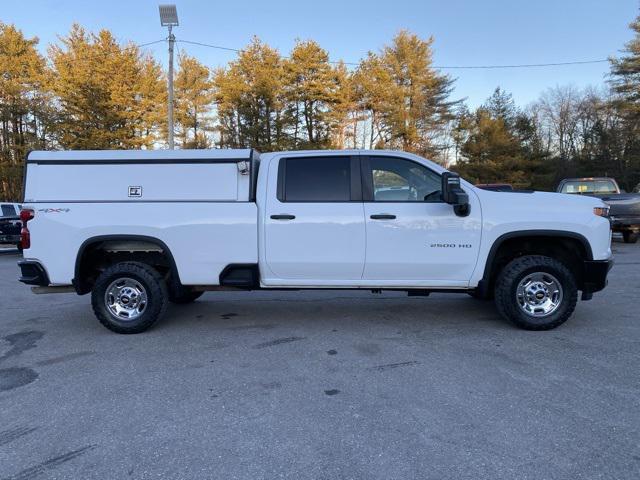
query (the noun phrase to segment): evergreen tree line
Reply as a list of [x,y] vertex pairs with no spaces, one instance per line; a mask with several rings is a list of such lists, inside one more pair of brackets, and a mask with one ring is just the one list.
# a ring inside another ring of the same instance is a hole
[[[481,107],[471,110],[461,100],[452,98],[454,79],[432,67],[432,38],[425,40],[403,30],[378,52],[370,52],[354,69],[330,60],[327,52],[312,40],[298,41],[287,57],[255,37],[226,67],[212,70],[184,52],[179,52],[174,99],[175,138],[179,148],[256,148],[261,151],[293,149],[358,148],[399,149],[418,153],[459,171],[465,178],[477,183],[508,182],[519,188],[553,189],[561,177],[581,175],[610,175],[629,190],[640,180],[640,18],[630,25],[636,34],[620,58],[611,60],[611,78],[606,86],[581,91],[571,87],[558,87],[544,91],[539,100],[525,108],[517,107],[511,95],[498,87]],[[46,56],[39,53],[37,38],[28,39],[15,26],[0,23],[0,199],[15,200],[21,196],[23,164],[27,151],[35,149],[107,149],[162,148],[166,146],[166,73],[157,60],[132,43],[121,45],[109,31],[88,32],[76,24],[58,44],[49,46]]]

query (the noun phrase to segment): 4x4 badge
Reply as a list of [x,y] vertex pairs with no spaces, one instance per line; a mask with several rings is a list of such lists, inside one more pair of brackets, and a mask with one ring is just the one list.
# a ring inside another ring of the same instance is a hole
[[46,208],[42,209],[38,209],[39,212],[48,213],[66,213],[70,211],[70,209],[68,208]]

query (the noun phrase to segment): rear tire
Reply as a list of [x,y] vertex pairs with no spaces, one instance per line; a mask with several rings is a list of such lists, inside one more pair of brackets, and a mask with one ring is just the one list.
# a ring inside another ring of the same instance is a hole
[[573,314],[577,301],[577,288],[576,281],[572,273],[564,264],[550,257],[535,255],[530,255],[517,258],[507,264],[499,274],[495,287],[495,304],[500,314],[505,318],[521,328],[529,330],[547,330],[555,328],[563,323]]
[[22,243],[20,242],[19,241],[16,245],[17,249],[19,253],[22,253],[23,251]]
[[140,333],[150,328],[166,311],[168,295],[166,284],[158,272],[147,264],[136,262],[122,262],[110,266],[99,275],[92,291],[92,304],[95,315],[103,326],[114,332],[124,334],[131,334]]
[[638,240],[638,232],[626,231],[622,233],[623,235],[623,239],[624,243],[626,243],[635,244]]

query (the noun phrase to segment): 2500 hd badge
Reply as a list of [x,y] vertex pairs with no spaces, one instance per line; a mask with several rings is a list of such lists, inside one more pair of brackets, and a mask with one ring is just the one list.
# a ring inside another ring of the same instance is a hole
[[458,243],[460,244],[450,243],[432,243],[431,245],[430,243],[430,248],[472,248],[472,244],[464,244]]

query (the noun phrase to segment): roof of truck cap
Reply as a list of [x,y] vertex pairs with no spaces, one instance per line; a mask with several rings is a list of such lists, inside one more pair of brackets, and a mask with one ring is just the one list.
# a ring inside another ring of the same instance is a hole
[[162,163],[166,162],[173,163],[189,163],[190,161],[215,163],[220,162],[237,162],[251,159],[253,149],[193,149],[191,150],[85,150],[63,151],[33,151],[28,154],[27,163],[127,163],[131,162],[154,163]]

